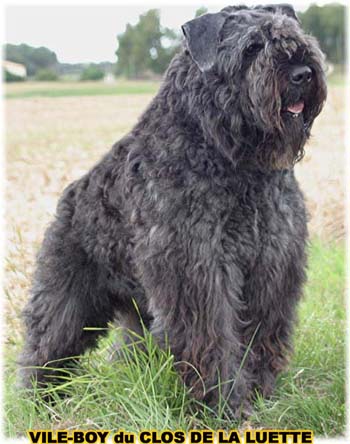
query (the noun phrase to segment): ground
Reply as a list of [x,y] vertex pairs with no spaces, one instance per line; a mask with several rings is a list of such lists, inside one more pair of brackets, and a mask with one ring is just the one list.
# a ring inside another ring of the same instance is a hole
[[[5,348],[6,396],[6,431],[11,436],[22,435],[27,428],[97,428],[138,430],[142,428],[231,428],[231,424],[219,414],[206,411],[201,414],[194,412],[192,402],[174,372],[170,355],[158,355],[149,337],[147,349],[152,356],[150,365],[148,356],[141,356],[126,363],[112,364],[105,359],[110,337],[106,338],[97,352],[87,355],[79,374],[74,380],[67,379],[66,386],[69,396],[52,405],[40,403],[38,408],[15,387],[15,362],[22,343],[22,327],[19,315],[28,295],[34,258],[45,228],[53,216],[58,197],[65,186],[82,175],[120,138],[129,130],[151,99],[158,86],[155,82],[121,82],[115,86],[96,83],[80,84],[32,84],[10,85],[5,103],[6,121],[6,228],[7,242],[5,278],[7,335]],[[295,352],[288,370],[280,378],[275,396],[269,401],[258,400],[255,415],[250,419],[249,426],[281,428],[311,428],[320,436],[340,435],[344,429],[345,328],[344,289],[344,134],[345,128],[344,83],[337,80],[330,87],[328,100],[324,111],[314,125],[313,136],[306,149],[306,157],[295,169],[306,198],[311,218],[309,226],[311,235],[308,282],[299,312],[299,322],[295,336]]]

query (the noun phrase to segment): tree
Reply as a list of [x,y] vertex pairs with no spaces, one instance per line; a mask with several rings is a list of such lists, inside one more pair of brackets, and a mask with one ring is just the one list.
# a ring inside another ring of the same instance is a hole
[[137,24],[133,26],[128,24],[124,33],[117,37],[118,43],[118,47],[116,54],[118,59],[117,64],[117,73],[125,76],[129,78],[134,78],[141,77],[149,71],[159,74],[165,70],[177,49],[178,41],[176,33],[167,28],[162,28],[160,24],[159,11],[152,9],[141,15]]
[[89,81],[87,80],[93,81],[102,80],[104,77],[104,71],[101,69],[95,64],[91,64],[85,68],[82,73],[80,79],[82,81]]
[[40,69],[36,72],[35,79],[35,80],[40,81],[55,81],[59,79],[58,74],[54,71],[50,69]]
[[304,29],[317,38],[323,51],[326,53],[327,57],[331,62],[339,64],[344,64],[345,60],[345,21],[346,13],[345,6],[340,4],[331,4],[320,7],[314,4],[309,7],[304,13],[299,14]]
[[28,76],[34,76],[39,69],[48,69],[55,70],[58,64],[57,57],[55,53],[44,47],[35,48],[25,44],[16,45],[10,44],[6,44],[4,50],[6,60],[25,65],[27,72]]
[[196,10],[195,14],[195,18],[196,18],[202,15],[207,13],[208,11],[208,9],[206,7],[202,6]]

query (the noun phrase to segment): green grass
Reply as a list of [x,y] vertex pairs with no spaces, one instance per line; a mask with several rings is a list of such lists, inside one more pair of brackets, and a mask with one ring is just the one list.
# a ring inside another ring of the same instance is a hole
[[[115,331],[102,340],[98,350],[86,355],[75,377],[67,376],[61,388],[67,396],[59,399],[54,389],[50,389],[54,402],[47,404],[41,400],[37,392],[33,398],[28,398],[15,385],[15,366],[14,361],[17,356],[19,344],[13,344],[6,349],[5,419],[7,435],[14,437],[22,434],[28,429],[62,428],[103,429],[138,431],[143,428],[152,429],[189,429],[193,428],[226,429],[234,428],[239,425],[228,421],[223,414],[216,414],[207,408],[200,409],[185,390],[174,369],[172,355],[158,351],[149,335],[145,339],[146,352],[132,353],[124,350],[124,359],[111,363],[107,359]],[[299,307],[299,322],[295,335],[295,352],[289,369],[280,376],[274,396],[269,401],[257,399],[255,412],[250,421],[252,427],[313,429],[318,436],[334,436],[344,433],[345,415],[345,359],[344,355],[345,329],[344,286],[344,247],[337,245],[326,245],[314,240],[310,250],[308,281],[305,291],[305,297]]]
[[31,82],[7,86],[5,93],[5,98],[9,99],[18,98],[51,97],[89,96],[112,95],[143,94],[152,94],[156,93],[159,87],[159,82],[143,81],[130,81],[120,80],[115,83],[109,84],[101,82],[53,82],[49,83],[45,82]]

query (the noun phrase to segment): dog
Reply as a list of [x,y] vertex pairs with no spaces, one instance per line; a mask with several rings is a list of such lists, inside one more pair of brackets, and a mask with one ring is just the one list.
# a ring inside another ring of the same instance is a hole
[[149,330],[160,347],[170,347],[179,373],[195,398],[215,407],[222,396],[233,415],[238,416],[249,409],[256,390],[266,397],[272,393],[277,375],[285,366],[291,351],[291,337],[296,309],[305,280],[307,229],[307,216],[303,197],[292,168],[302,158],[313,121],[320,112],[326,99],[324,58],[315,39],[304,33],[292,6],[282,5],[228,7],[215,14],[205,14],[183,25],[184,45],[169,66],[159,91],[130,133],[120,140],[91,171],[67,187],[58,204],[56,217],[47,230],[38,256],[30,300],[24,311],[26,338],[21,360],[22,379],[28,388],[34,379],[43,386],[67,362],[64,358],[81,355],[87,349],[95,346],[98,338],[110,322],[116,319],[124,329],[126,343],[132,343],[134,334],[142,335],[144,328]]

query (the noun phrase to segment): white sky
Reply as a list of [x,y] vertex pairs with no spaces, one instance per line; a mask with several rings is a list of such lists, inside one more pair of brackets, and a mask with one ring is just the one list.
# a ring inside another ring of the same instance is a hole
[[[8,1],[4,11],[5,27],[5,43],[26,43],[33,46],[45,46],[56,52],[59,61],[71,63],[86,62],[116,61],[115,52],[117,45],[116,36],[124,31],[127,23],[136,23],[139,15],[151,8],[160,8],[161,25],[179,30],[182,24],[188,20],[192,19],[197,8],[201,6],[206,6],[210,12],[215,12],[230,4],[279,3],[288,2],[284,0],[239,1],[231,0],[214,3],[192,0],[185,1],[179,0],[171,2],[164,1],[140,1],[126,0],[118,2],[114,0],[113,5],[106,3],[98,6],[94,3],[87,1],[80,3],[76,0],[74,7],[61,0],[60,5],[53,4],[47,0],[44,5],[32,5],[26,1],[22,0],[21,5],[16,5],[14,1]],[[299,2],[288,0],[298,10],[305,10],[311,2],[307,1]],[[317,4],[331,3],[329,1],[319,0]],[[346,4],[346,0],[341,0],[340,3]]]

